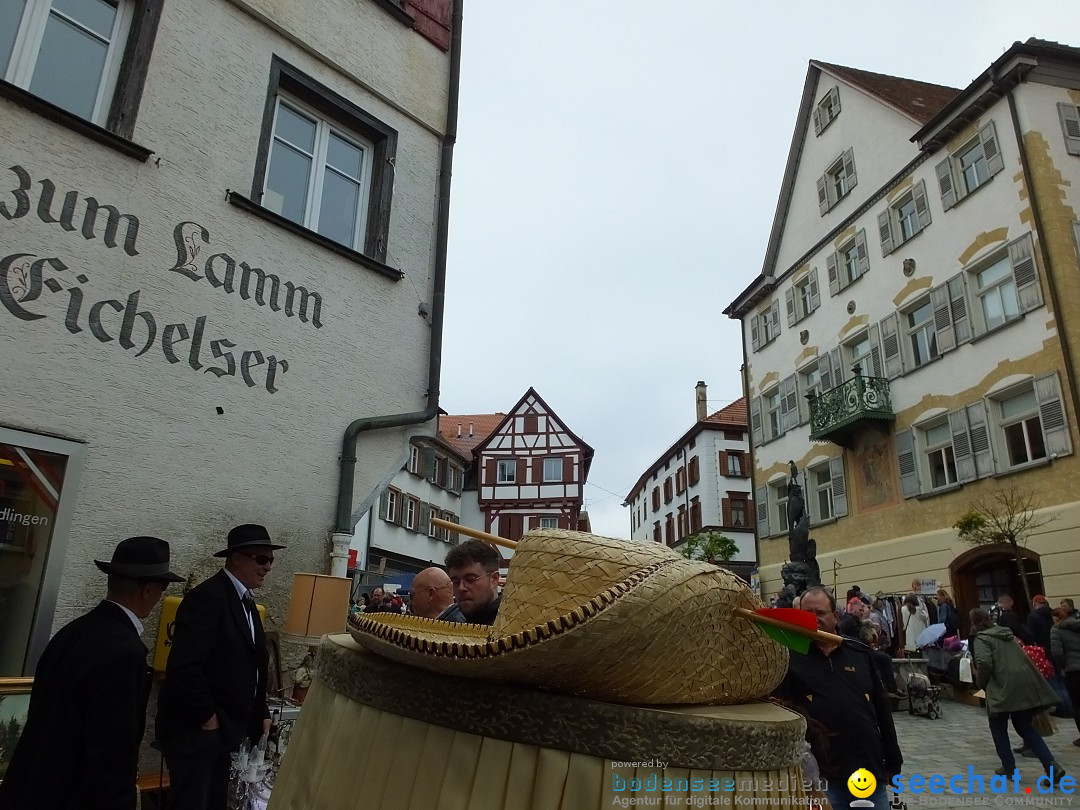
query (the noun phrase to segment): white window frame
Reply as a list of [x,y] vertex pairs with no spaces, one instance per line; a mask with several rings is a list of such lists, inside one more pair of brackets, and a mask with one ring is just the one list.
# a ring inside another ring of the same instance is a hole
[[403,503],[404,509],[402,525],[409,530],[415,531],[418,505],[418,499],[410,496],[404,496]]
[[[976,320],[980,333],[993,331],[1019,320],[1021,316],[1019,297],[1008,254],[999,254],[993,259],[970,271],[972,295],[974,299]],[[1003,318],[1000,323],[991,324],[987,316],[986,303],[990,296],[995,296],[1003,314]],[[991,269],[998,266],[1004,267],[1005,272],[1000,278],[984,286],[980,286],[980,276]],[[1007,294],[1009,301],[1005,300]]]
[[543,529],[558,529],[558,517],[552,516],[540,516],[538,519],[538,528]]
[[762,422],[766,440],[774,439],[783,434],[781,420],[782,398],[779,385],[762,394]]
[[[926,366],[941,356],[937,344],[937,331],[935,322],[934,309],[931,299],[927,296],[901,310],[901,326],[904,331],[904,347],[909,370]],[[926,318],[915,325],[911,324],[911,319],[917,312],[925,310]],[[924,346],[927,356],[922,359],[916,349],[916,343]]]
[[853,149],[849,148],[845,151],[830,164],[823,175],[817,179],[817,189],[819,208],[819,214],[823,216],[849,195],[857,184],[857,176],[853,154]]
[[[954,448],[954,438],[948,417],[943,416],[927,423],[916,426],[918,437],[921,472],[925,477],[926,491],[931,492],[954,487],[960,483]],[[939,455],[941,459],[941,468],[944,473],[944,483],[935,484],[934,479],[935,466],[932,460],[933,455]],[[930,432],[944,428],[944,440],[930,441]]]
[[[878,225],[883,257],[887,255],[919,234],[931,223],[931,218],[925,180],[920,180],[878,215]],[[904,209],[910,206],[910,212],[905,214]]]
[[395,523],[400,505],[400,501],[401,493],[397,490],[389,488],[386,493],[386,508],[384,514],[380,517],[388,523]]
[[[311,169],[304,201],[304,213],[298,225],[318,233],[325,176],[328,171],[336,171],[327,161],[330,134],[334,134],[363,152],[359,178],[348,178],[359,186],[360,192],[353,239],[345,246],[362,253],[365,243],[372,186],[372,174],[375,149],[374,143],[316,110],[294,96],[279,90],[276,95],[262,190],[262,206],[276,213],[282,214],[272,203],[268,186],[271,177],[276,144],[280,142],[311,159]],[[277,133],[279,115],[282,105],[290,108],[292,112],[315,122],[314,150],[309,154],[298,146],[280,138]]]
[[778,526],[771,526],[773,535],[786,534],[789,529],[787,511],[787,506],[789,498],[787,479],[769,484],[769,506],[774,509],[773,516],[778,518]]
[[[834,504],[833,483],[832,474],[829,463],[807,468],[807,489],[812,493],[812,497],[807,498],[807,506],[815,524],[831,520],[836,517]],[[822,495],[827,503],[827,511],[821,508]],[[825,483],[821,483],[819,479],[821,475],[825,475]]]
[[839,115],[841,110],[838,86],[834,86],[825,94],[815,107],[813,114],[813,120],[816,136],[820,136],[825,130]]
[[724,476],[740,478],[745,477],[743,469],[743,457],[741,451],[727,451],[725,454],[726,458],[727,468],[724,472]]
[[[1049,456],[1043,431],[1038,399],[1032,381],[1020,386],[1012,388],[995,396],[993,405],[996,427],[996,433],[1001,442],[1001,465],[1008,470],[1022,468],[1044,460]],[[1021,461],[1014,461],[1011,457],[1009,431],[1018,427],[1024,440],[1026,458]],[[1023,413],[1006,417],[1003,411],[1005,403],[1030,394],[1032,401],[1032,407]],[[1042,454],[1037,456],[1033,454],[1035,437]]]
[[439,532],[442,530],[430,519],[435,518],[441,518],[443,511],[431,504],[430,509],[428,528],[428,536],[435,539],[439,539]]
[[[560,456],[553,458],[544,458],[542,468],[542,483],[561,483],[563,480],[563,460]],[[554,471],[549,476],[549,468]]]
[[827,355],[820,355],[817,359],[798,370],[799,380],[799,397],[800,423],[804,423],[809,420],[809,395],[820,396],[825,391],[821,365],[828,362]]
[[407,467],[408,472],[418,475],[422,473],[422,456],[420,448],[416,445],[410,445],[410,455]]
[[516,484],[517,463],[517,459],[498,459],[496,467],[496,484]]
[[[4,80],[29,92],[49,18],[53,13],[73,26],[90,34],[99,41],[103,41],[99,34],[90,31],[60,10],[53,10],[53,0],[26,0],[9,63],[3,67],[2,76]],[[117,12],[112,31],[107,42],[106,56],[89,120],[94,123],[103,126],[108,116],[127,42],[135,6],[134,0],[114,0]]]
[[865,233],[865,229],[861,229],[826,257],[827,272],[830,291],[830,295],[836,295],[859,280],[869,272],[870,267]]
[[[1004,162],[1000,149],[1000,143],[993,120],[982,126],[976,135],[964,143],[936,165],[935,170],[938,180],[943,209],[947,210],[989,183],[997,173],[1003,170]],[[986,177],[970,187],[961,160],[975,149],[981,149],[981,155],[970,165],[977,165],[980,159],[984,162],[986,169]]]

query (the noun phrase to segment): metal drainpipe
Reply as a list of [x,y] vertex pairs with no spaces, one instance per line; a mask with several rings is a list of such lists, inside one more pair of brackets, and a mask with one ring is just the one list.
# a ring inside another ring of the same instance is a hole
[[347,572],[348,548],[353,535],[352,510],[357,438],[362,432],[425,423],[436,417],[439,407],[449,216],[453,152],[456,141],[458,113],[463,0],[453,0],[450,52],[450,66],[446,124],[441,146],[436,233],[435,260],[428,375],[427,406],[423,411],[361,418],[349,424],[343,435],[335,525],[332,535],[331,575],[345,576]]
[[1069,391],[1075,415],[1080,419],[1080,393],[1077,389],[1077,379],[1075,375],[1073,357],[1067,334],[1064,328],[1059,295],[1046,241],[1044,228],[1029,165],[1012,88],[1006,92],[1015,136],[1018,145],[1024,181],[1027,188],[1034,223],[1039,236],[1039,247],[1046,273],[1047,284],[1053,308],[1054,318],[1063,351],[1063,360],[1069,383],[1066,387]]

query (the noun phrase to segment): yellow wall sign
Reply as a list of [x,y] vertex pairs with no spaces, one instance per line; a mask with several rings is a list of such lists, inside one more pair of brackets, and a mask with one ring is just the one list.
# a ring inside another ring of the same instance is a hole
[[[176,614],[183,597],[167,596],[162,601],[162,608],[156,645],[154,654],[153,667],[154,671],[162,673],[165,671],[168,658],[171,648]],[[266,615],[266,607],[258,603],[257,608],[265,627]]]

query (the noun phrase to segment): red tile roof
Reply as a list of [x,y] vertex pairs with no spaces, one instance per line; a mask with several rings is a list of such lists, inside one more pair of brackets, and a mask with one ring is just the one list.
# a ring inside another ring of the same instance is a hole
[[942,108],[960,93],[959,89],[842,66],[813,60],[813,64],[835,77],[853,85],[875,96],[921,124],[925,124]]
[[740,397],[739,399],[710,415],[703,421],[710,423],[718,423],[730,425],[739,425],[745,428],[748,418],[747,406],[745,397]]
[[490,435],[506,417],[505,413],[500,412],[492,414],[469,414],[461,415],[445,414],[439,416],[438,427],[439,435],[455,449],[467,458],[471,458],[473,449]]

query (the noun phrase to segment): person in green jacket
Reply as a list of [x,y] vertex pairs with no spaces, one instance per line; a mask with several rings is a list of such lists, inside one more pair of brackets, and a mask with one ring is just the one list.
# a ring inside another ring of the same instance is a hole
[[1002,775],[1011,775],[1016,769],[1015,757],[1009,741],[1008,726],[1010,718],[1015,730],[1040,761],[1053,783],[1057,784],[1066,774],[1032,724],[1033,717],[1040,710],[1058,705],[1058,697],[1027,656],[1009,628],[994,624],[986,611],[975,609],[969,613],[973,632],[973,655],[976,685],[985,691],[990,730],[1002,767],[995,772]]
[[[1058,671],[1064,673],[1065,684],[1074,707],[1074,720],[1080,732],[1080,618],[1070,614],[1066,608],[1059,607],[1052,611],[1054,624],[1050,632],[1051,654]],[[1073,745],[1080,746],[1080,737],[1073,741]]]

